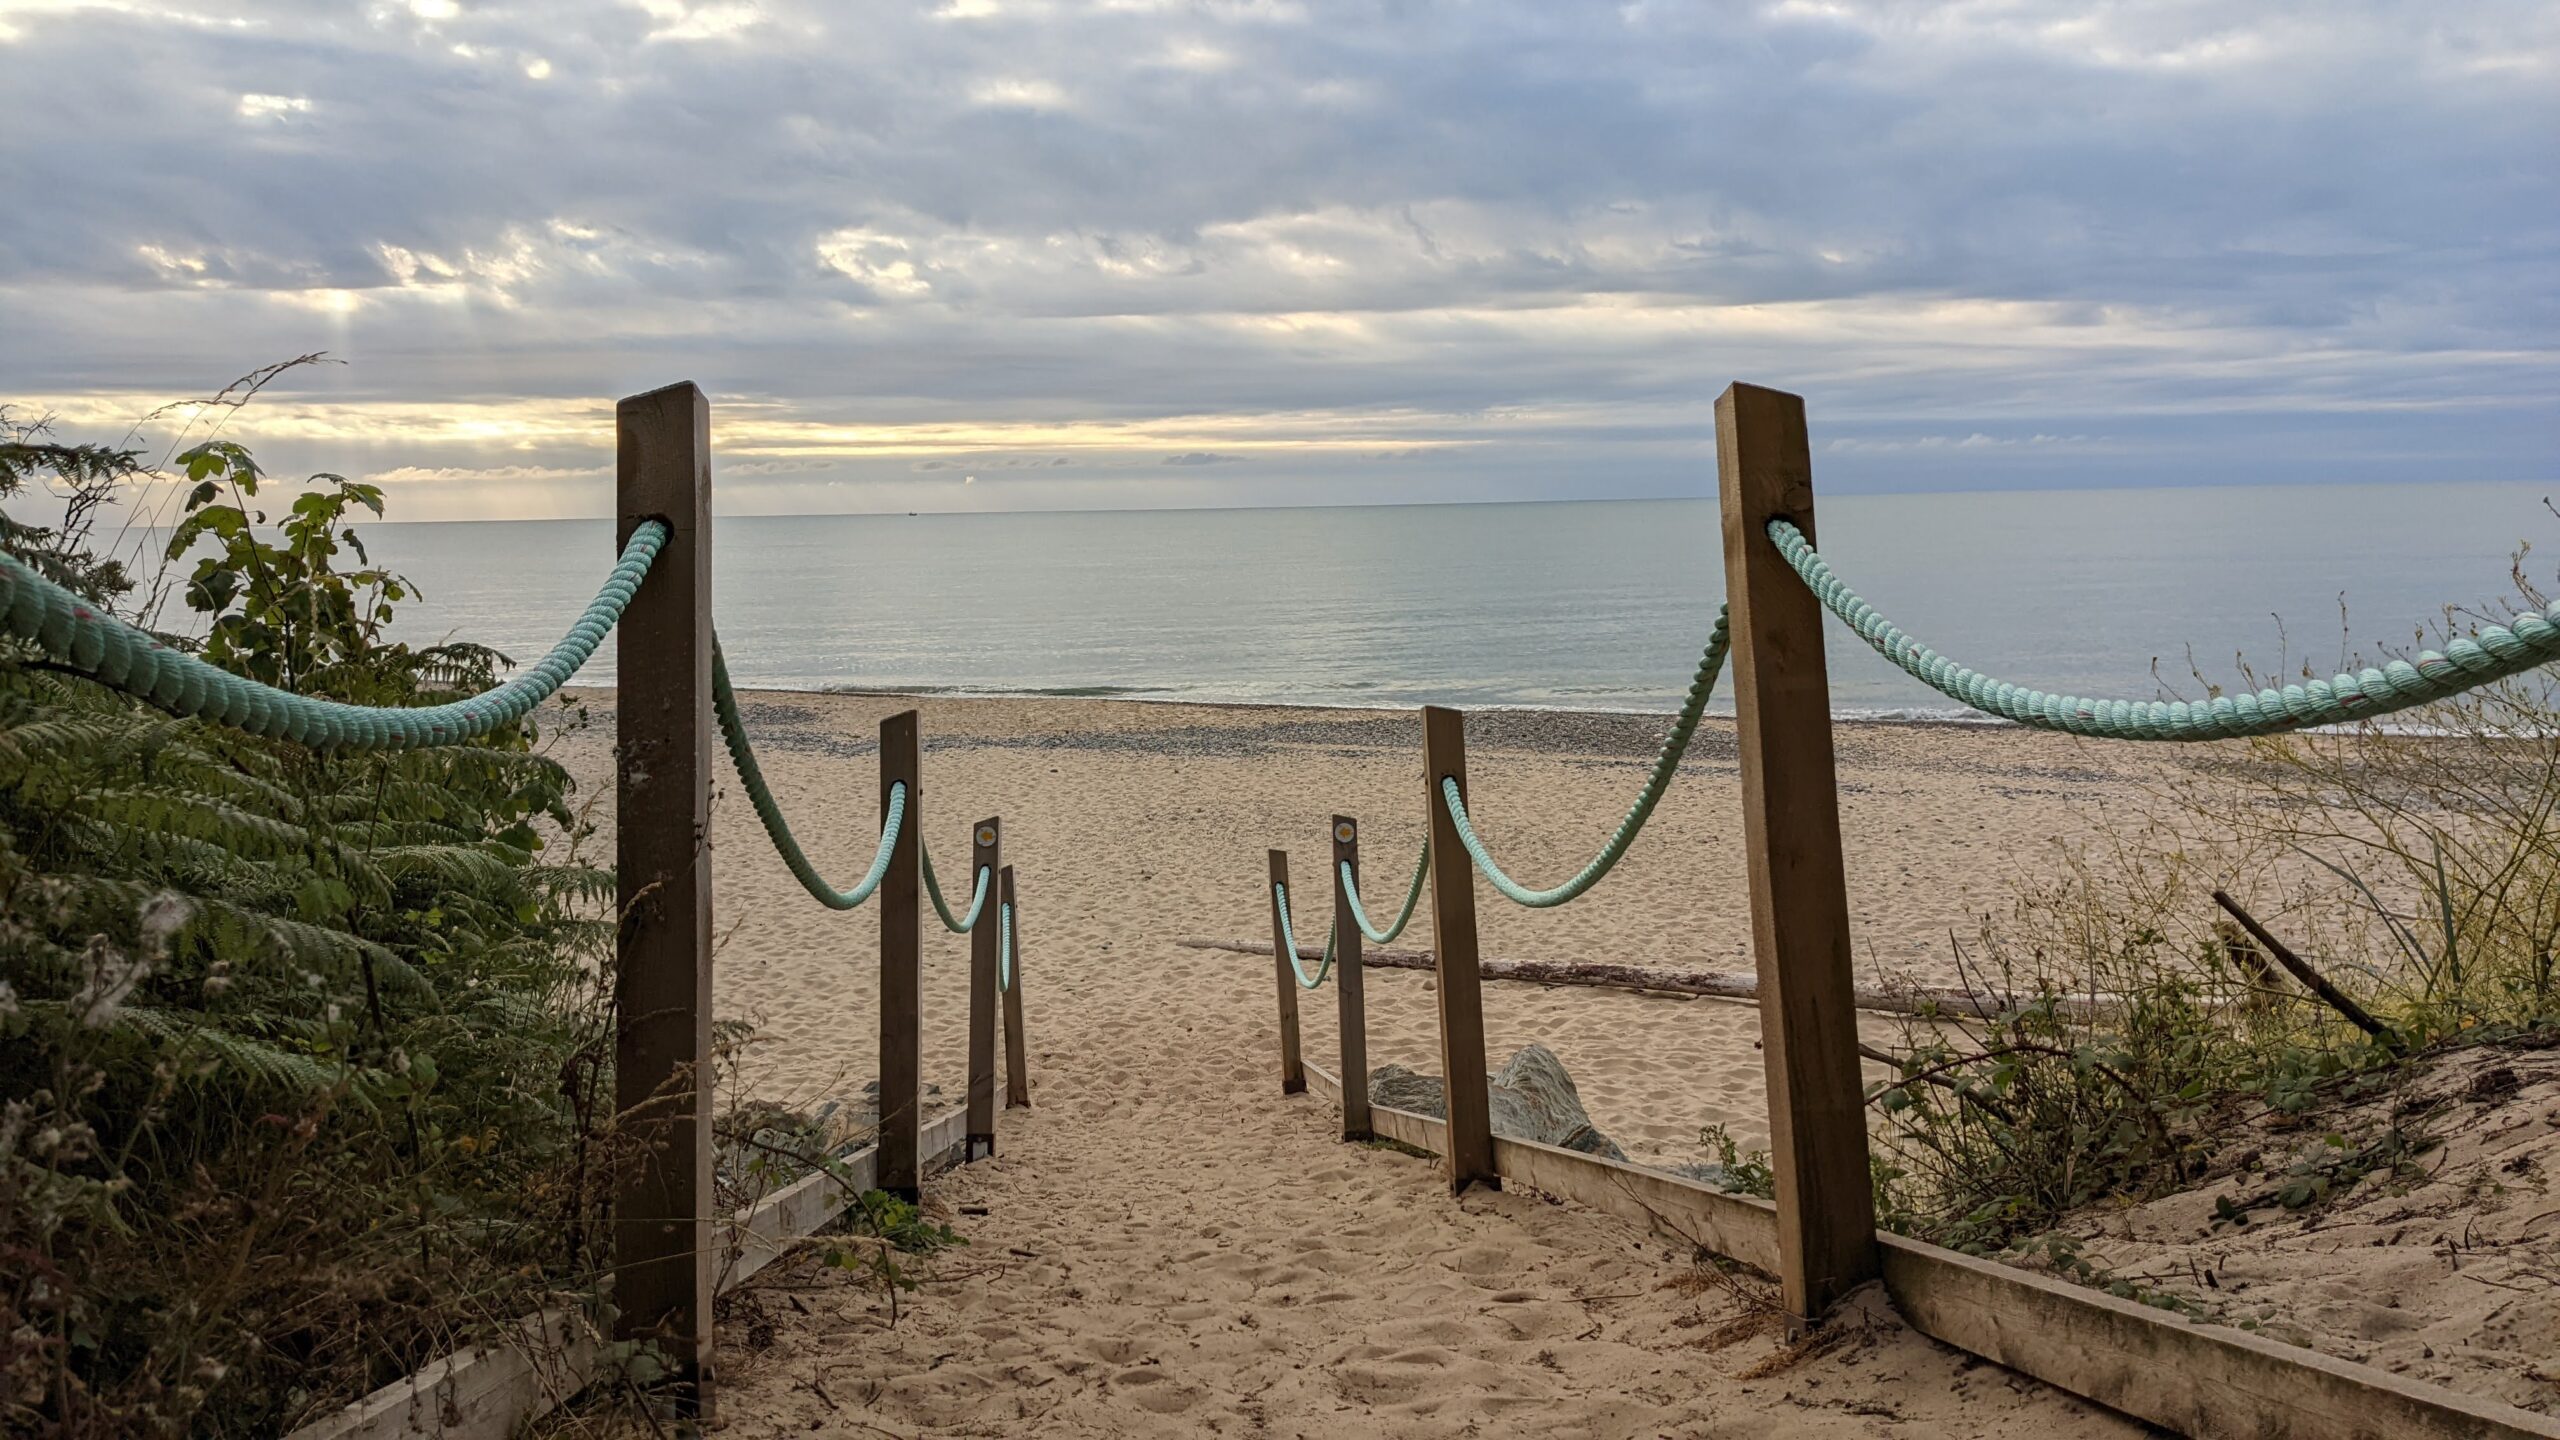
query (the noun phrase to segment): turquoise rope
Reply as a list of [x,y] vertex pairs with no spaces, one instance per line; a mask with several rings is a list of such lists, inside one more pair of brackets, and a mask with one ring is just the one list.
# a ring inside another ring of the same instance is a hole
[[993,877],[992,866],[978,866],[974,897],[965,918],[955,918],[945,900],[936,877],[929,849],[925,849],[922,859],[922,867],[928,895],[943,924],[954,933],[966,934],[973,930],[980,917],[991,888]]
[[518,723],[558,690],[584,664],[621,617],[669,535],[663,521],[637,525],[607,580],[568,633],[534,666],[479,696],[425,707],[369,707],[306,697],[221,670],[103,612],[38,574],[14,556],[0,555],[0,629],[28,641],[100,682],[182,717],[202,718],[256,734],[319,748],[361,750],[409,748],[463,742]]
[[1275,895],[1287,960],[1302,989],[1313,990],[1323,985],[1333,966],[1338,929],[1328,929],[1328,941],[1315,976],[1310,980],[1299,961],[1285,884],[1275,884],[1273,888]]
[[1430,853],[1427,839],[1416,866],[1412,882],[1400,913],[1393,924],[1383,931],[1372,925],[1362,905],[1355,878],[1347,860],[1339,863],[1341,885],[1350,913],[1361,933],[1374,943],[1387,944],[1398,938],[1410,922],[1427,877]]
[[809,894],[830,909],[849,910],[860,906],[875,892],[888,871],[907,807],[907,788],[903,782],[893,783],[877,851],[864,879],[851,891],[837,891],[825,882],[794,837],[762,773],[747,736],[716,634],[713,641],[712,672],[714,709],[730,756],[749,798],[774,848]]
[[1773,519],[1767,529],[1774,544],[1825,607],[1880,654],[1923,683],[1967,706],[2023,724],[2096,738],[2185,741],[2261,736],[2313,726],[2367,719],[2441,699],[2560,659],[2560,603],[2449,641],[2445,653],[2423,650],[2413,662],[2397,660],[2352,674],[2192,702],[2125,701],[2050,694],[1987,677],[1939,655],[1888,621],[1841,581],[1795,525]]
[[1473,827],[1454,777],[1441,776],[1440,788],[1458,836],[1477,868],[1503,896],[1529,908],[1549,908],[1565,904],[1587,892],[1611,871],[1631,845],[1668,788],[1697,727],[1730,648],[1729,610],[1721,608],[1683,707],[1661,749],[1645,785],[1602,850],[1576,874],[1561,884],[1544,890],[1528,888],[1511,878],[1496,864]]
[[1000,920],[1000,966],[999,993],[1009,992],[1013,983],[1013,906],[1008,902],[1000,902],[999,910]]

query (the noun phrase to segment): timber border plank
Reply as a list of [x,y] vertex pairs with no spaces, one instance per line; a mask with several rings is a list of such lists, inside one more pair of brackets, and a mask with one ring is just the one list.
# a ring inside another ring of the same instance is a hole
[[[2207,1440],[2299,1436],[2335,1440],[2560,1440],[2560,1420],[2043,1276],[1891,1234],[1878,1234],[1884,1285],[1907,1324],[1924,1335],[2143,1421]],[[1774,1271],[1779,1248],[1776,1206],[1668,1174],[1559,1148],[1495,1136],[1493,1162],[1504,1180],[1651,1226],[1761,1270]],[[1374,1133],[1437,1154],[1447,1138],[1444,1121],[1372,1103]],[[1311,1089],[1338,1102],[1340,1082],[1330,1071],[1310,1062]]]

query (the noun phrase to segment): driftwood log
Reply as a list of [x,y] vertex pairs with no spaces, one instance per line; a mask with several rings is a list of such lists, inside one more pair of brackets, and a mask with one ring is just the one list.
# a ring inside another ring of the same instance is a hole
[[[1479,973],[1485,979],[1553,985],[1568,985],[1749,1001],[1758,1000],[1758,977],[1747,972],[1671,971],[1603,963],[1506,960],[1487,957],[1479,959]],[[1906,985],[1890,987],[1860,986],[1853,994],[1858,1009],[1882,1013],[1987,1018],[2015,1008],[2019,998],[1950,988]],[[1362,959],[1366,967],[1429,971],[1436,967],[1430,951],[1363,948]],[[1187,948],[1269,956],[1275,948],[1267,942],[1183,938],[1176,943]],[[2078,1016],[2109,1008],[2112,996],[2064,998],[2057,1002],[2066,1013]],[[1321,961],[1321,948],[1300,946],[1301,960]]]

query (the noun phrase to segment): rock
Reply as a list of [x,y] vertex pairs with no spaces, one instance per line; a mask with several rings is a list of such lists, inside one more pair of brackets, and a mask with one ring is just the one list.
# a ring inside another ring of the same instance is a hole
[[[1488,1077],[1491,1130],[1498,1134],[1621,1161],[1626,1158],[1621,1148],[1595,1129],[1563,1064],[1549,1049],[1534,1043],[1521,1049],[1497,1072]],[[1371,1071],[1370,1096],[1374,1104],[1439,1118],[1446,1115],[1445,1088],[1440,1077],[1421,1075],[1401,1066],[1387,1065]]]

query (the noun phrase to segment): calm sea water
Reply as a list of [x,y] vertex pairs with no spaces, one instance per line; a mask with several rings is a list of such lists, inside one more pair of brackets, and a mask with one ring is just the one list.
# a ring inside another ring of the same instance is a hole
[[[1314,509],[721,519],[715,530],[716,620],[741,685],[1372,706],[1423,704],[1672,710],[1682,695],[1722,593],[1717,511],[1705,500]],[[2531,484],[2201,488],[1826,498],[1821,543],[1850,584],[1944,654],[2018,682],[2094,695],[2158,698],[2153,669],[2190,696],[2189,654],[2208,677],[2235,680],[2237,656],[2264,670],[2336,665],[2343,647],[2403,646],[2448,604],[2492,605],[2509,595],[2513,548],[2560,529]],[[421,584],[427,597],[402,613],[408,637],[470,636],[527,660],[547,649],[591,595],[614,553],[604,521],[377,525],[375,552]],[[1944,715],[1950,705],[1892,669],[1834,624],[1830,648],[1836,704],[1843,714]],[[611,644],[581,679],[612,682]]]

